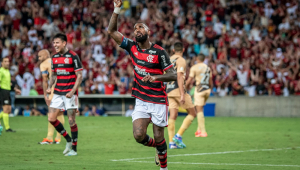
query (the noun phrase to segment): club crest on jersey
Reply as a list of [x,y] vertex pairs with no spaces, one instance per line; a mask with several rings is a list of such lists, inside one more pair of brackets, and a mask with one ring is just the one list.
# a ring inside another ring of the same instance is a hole
[[147,57],[148,62],[153,63],[154,56],[150,55]]
[[67,58],[64,60],[65,64],[69,64],[69,59]]

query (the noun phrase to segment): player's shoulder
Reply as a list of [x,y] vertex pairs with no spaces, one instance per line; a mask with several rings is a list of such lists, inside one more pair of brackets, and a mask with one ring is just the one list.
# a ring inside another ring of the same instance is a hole
[[[70,50],[67,52],[73,56],[71,57],[77,56],[77,53],[72,50]],[[67,53],[66,55],[68,55]]]
[[154,44],[153,47],[153,49],[158,51],[161,52],[159,51],[164,51],[166,50],[162,47],[156,44]]

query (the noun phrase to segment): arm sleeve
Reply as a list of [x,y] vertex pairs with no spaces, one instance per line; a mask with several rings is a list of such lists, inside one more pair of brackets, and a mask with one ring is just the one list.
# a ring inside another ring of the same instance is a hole
[[54,72],[55,72],[55,68],[53,63],[53,59],[51,59],[51,71]]
[[83,70],[82,64],[77,54],[75,57],[74,55],[73,62],[74,66],[74,70],[75,72]]
[[122,38],[122,41],[120,47],[124,49],[129,52],[130,52],[131,47],[136,44],[134,42],[134,41],[125,37],[124,35]]
[[16,78],[16,79],[18,86],[22,87],[24,83],[23,79],[19,76],[21,75],[17,75]]
[[186,67],[186,61],[183,59],[181,58],[176,61],[177,70],[175,71],[185,73]]
[[40,70],[43,76],[43,74],[49,75],[47,74],[49,74],[48,70],[44,67],[45,66],[41,64],[40,66]]
[[170,58],[166,51],[164,50],[163,49],[160,53],[159,58],[160,59],[161,67],[163,70],[164,71],[172,67],[173,65],[170,60]]
[[189,77],[190,77],[194,78],[195,76],[194,67],[191,67]]

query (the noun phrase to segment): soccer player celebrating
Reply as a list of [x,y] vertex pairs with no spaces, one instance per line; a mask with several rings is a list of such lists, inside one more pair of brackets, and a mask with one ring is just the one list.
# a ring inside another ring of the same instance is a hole
[[[1,62],[2,67],[0,69],[0,100],[3,110],[0,114],[0,119],[3,118],[3,121],[5,126],[6,132],[17,132],[13,130],[12,130],[9,125],[9,115],[11,112],[11,100],[10,96],[11,84],[11,76],[9,70],[9,66],[10,64],[9,59],[10,58],[6,57],[2,59],[2,64]],[[3,128],[0,124],[0,135],[1,135]],[[16,87],[15,90],[16,91],[17,91]]]
[[[167,85],[167,89],[169,104],[170,114],[169,123],[168,121],[169,147],[170,149],[174,149],[178,148],[179,149],[187,147],[182,141],[182,136],[183,134],[191,124],[193,120],[196,116],[195,108],[192,102],[191,95],[187,94],[184,86],[185,82],[186,66],[186,60],[182,57],[184,50],[182,42],[175,42],[173,50],[175,53],[170,59],[174,66],[177,71],[177,81],[169,82]],[[188,114],[184,120],[179,130],[175,136],[175,122],[178,115],[178,111],[179,105],[187,110]]]
[[186,87],[189,87],[189,85],[192,81],[194,78],[196,81],[196,89],[194,95],[194,105],[196,106],[198,123],[198,128],[196,132],[195,133],[195,137],[207,137],[207,133],[205,127],[205,122],[203,110],[203,106],[205,105],[208,98],[210,94],[212,86],[213,86],[212,78],[212,74],[210,68],[204,63],[205,57],[203,54],[199,54],[199,56],[197,56],[197,64],[191,67],[189,77],[186,83]]
[[[167,169],[167,146],[164,137],[164,129],[168,124],[168,102],[163,82],[171,81],[175,81],[177,77],[173,66],[166,51],[161,47],[150,42],[149,38],[150,32],[149,28],[143,23],[136,23],[134,26],[134,33],[136,41],[131,40],[125,37],[119,32],[117,30],[117,19],[120,12],[120,8],[122,4],[122,0],[114,0],[114,4],[115,8],[108,27],[108,32],[110,35],[117,43],[122,48],[128,51],[131,57],[134,68],[134,73],[135,77],[131,95],[136,98],[136,103],[134,111],[132,114],[133,126],[133,134],[136,141],[146,146],[155,147],[157,151],[156,164],[160,164],[161,170]],[[150,137],[146,134],[148,125],[152,121],[153,125],[154,139]]]
[[[54,88],[51,89],[51,93],[48,97],[48,95],[46,91],[48,88],[48,83],[49,77],[53,76],[52,75],[51,66],[51,59],[50,54],[48,50],[42,50],[38,52],[39,61],[41,61],[40,68],[42,74],[43,82],[43,86],[44,98],[46,103],[49,108],[50,104],[50,103],[53,97]],[[48,123],[48,130],[47,137],[42,140],[44,141],[40,142],[38,143],[40,144],[52,144],[53,142],[53,136],[55,128],[54,127],[49,121]],[[57,119],[64,125],[64,116],[62,111],[58,113]],[[61,136],[59,132],[58,131],[54,142],[55,144],[59,144],[61,140]]]
[[[54,94],[50,104],[49,111],[48,120],[55,128],[61,135],[63,135],[67,142],[66,147],[63,153],[66,156],[73,156],[77,155],[77,146],[78,130],[77,125],[75,121],[76,111],[78,108],[78,98],[76,94],[78,88],[82,81],[82,64],[77,54],[66,47],[67,43],[67,38],[65,34],[59,33],[54,36],[53,41],[53,45],[57,53],[52,56],[51,64],[51,68],[52,74],[50,78],[50,83],[47,90],[47,94],[51,94],[51,89],[57,79],[57,81],[54,90]],[[57,116],[61,109],[67,110],[68,118],[71,129],[72,139],[69,135],[64,128],[61,122],[57,120]]]

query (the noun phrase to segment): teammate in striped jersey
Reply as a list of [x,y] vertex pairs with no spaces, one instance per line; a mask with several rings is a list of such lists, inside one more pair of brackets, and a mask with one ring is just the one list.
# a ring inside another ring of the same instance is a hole
[[[49,111],[48,119],[49,121],[61,135],[63,135],[67,141],[66,148],[62,153],[66,156],[73,156],[77,155],[77,146],[78,130],[77,125],[75,121],[76,112],[78,109],[78,103],[77,90],[82,81],[82,70],[83,70],[81,62],[77,54],[71,50],[68,50],[66,46],[67,44],[67,38],[65,34],[59,33],[54,36],[53,41],[53,45],[57,53],[52,56],[51,64],[51,68],[52,74],[50,78],[50,83],[48,87],[47,92],[49,94],[51,93],[51,89],[57,79],[57,81],[54,90],[54,94],[50,104]],[[64,128],[61,122],[57,120],[57,116],[61,109],[67,110],[69,123],[71,128],[72,139],[69,135]]]
[[[134,33],[136,41],[131,40],[125,37],[119,32],[117,30],[117,20],[122,2],[121,0],[114,0],[115,9],[109,24],[108,31],[110,35],[120,46],[122,48],[129,52],[134,66],[134,73],[135,77],[131,95],[136,98],[136,104],[134,112],[132,113],[133,129],[134,137],[138,143],[140,143],[146,146],[155,147],[157,151],[156,160],[156,164],[161,166],[161,170],[167,170],[167,147],[164,135],[164,129],[168,124],[168,102],[164,84],[163,82],[174,81],[178,78],[168,55],[163,48],[150,42],[149,38],[150,32],[149,28],[144,23],[136,23],[134,27]],[[146,134],[148,125],[152,121],[153,125],[154,139],[150,137]]]

